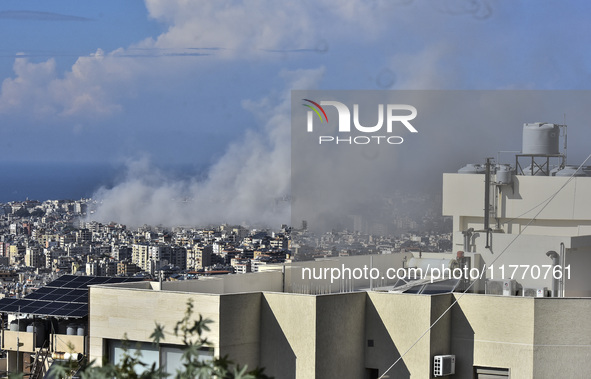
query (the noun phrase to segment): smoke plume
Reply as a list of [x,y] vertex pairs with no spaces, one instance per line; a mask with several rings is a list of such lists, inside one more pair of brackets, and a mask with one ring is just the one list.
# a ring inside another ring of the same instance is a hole
[[[182,225],[203,225],[225,223],[276,226],[290,221],[290,101],[289,90],[257,101],[244,101],[243,106],[262,120],[260,129],[247,129],[243,136],[229,145],[226,152],[209,170],[205,180],[194,179],[184,180],[172,178],[162,171],[152,167],[148,158],[131,161],[124,180],[112,188],[101,188],[93,196],[98,206],[89,219],[105,222],[113,221],[132,226],[147,224],[171,226]],[[289,82],[287,88],[311,88],[323,74],[323,69],[283,72],[282,76]]]

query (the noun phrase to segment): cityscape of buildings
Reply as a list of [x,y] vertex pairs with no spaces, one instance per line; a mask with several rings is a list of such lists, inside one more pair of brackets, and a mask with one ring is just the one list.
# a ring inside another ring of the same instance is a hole
[[[60,275],[67,274],[97,276],[132,276],[150,279],[176,280],[195,279],[199,276],[255,272],[263,265],[340,256],[393,253],[403,251],[445,251],[451,248],[451,233],[430,231],[402,233],[398,236],[366,234],[360,231],[339,230],[317,235],[308,231],[306,223],[297,230],[282,224],[276,231],[268,229],[261,230],[238,226],[220,225],[203,228],[191,227],[177,227],[145,226],[133,229],[117,223],[104,224],[94,221],[85,221],[89,207],[93,206],[92,199],[74,200],[50,200],[42,202],[31,200],[0,204],[0,264],[4,278],[14,278],[2,287],[3,296],[24,295]],[[424,226],[433,224],[432,218],[424,217],[418,220]],[[393,222],[401,225],[409,217],[405,214]],[[417,228],[418,223],[413,220],[410,226]]]
[[[591,285],[587,274],[591,268],[591,167],[565,165],[566,156],[558,151],[558,124],[524,124],[524,145],[513,166],[494,162],[488,157],[484,165],[470,164],[442,177],[442,215],[452,218],[452,233],[414,232],[395,237],[342,230],[315,235],[304,220],[296,228],[283,225],[276,231],[224,225],[204,228],[170,228],[145,226],[131,230],[123,225],[84,221],[84,212],[89,212],[90,200],[10,203],[2,207],[3,291],[0,308],[3,315],[2,346],[7,372],[26,372],[33,378],[41,378],[53,365],[68,359],[118,363],[129,343],[147,366],[153,365],[169,375],[183,368],[183,336],[168,335],[164,344],[152,344],[155,322],[170,331],[185,316],[187,304],[212,323],[204,334],[211,346],[198,350],[199,359],[228,356],[241,365],[264,367],[268,375],[281,379],[336,378],[558,378],[586,378],[591,370]],[[365,228],[363,218],[352,216],[354,225]]]

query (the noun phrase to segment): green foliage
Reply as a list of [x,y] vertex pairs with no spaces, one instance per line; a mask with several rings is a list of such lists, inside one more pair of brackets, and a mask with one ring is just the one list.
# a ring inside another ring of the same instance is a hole
[[30,216],[37,217],[41,217],[45,216],[45,212],[44,210],[39,208],[35,208],[34,210],[30,212]]
[[[176,379],[273,379],[264,374],[264,369],[260,368],[248,371],[246,366],[242,367],[233,363],[227,356],[203,360],[202,354],[205,349],[212,349],[212,344],[201,334],[210,330],[208,326],[213,321],[203,318],[200,314],[198,319],[193,319],[194,307],[191,298],[187,303],[187,309],[182,319],[176,323],[172,333],[167,333],[181,338],[183,346],[182,362],[184,367],[171,376]],[[50,373],[52,378],[72,378],[75,374],[82,379],[109,379],[113,378],[132,379],[159,379],[169,377],[162,369],[142,362],[141,353],[136,349],[132,354],[128,348],[129,344],[125,335],[123,358],[116,364],[106,362],[100,367],[93,362],[80,369],[77,362],[71,362],[66,365],[53,367]],[[164,326],[156,324],[154,331],[150,337],[156,346],[165,340],[166,334]]]
[[14,215],[18,217],[28,217],[30,214],[28,210],[24,207],[22,207],[15,212],[14,211]]

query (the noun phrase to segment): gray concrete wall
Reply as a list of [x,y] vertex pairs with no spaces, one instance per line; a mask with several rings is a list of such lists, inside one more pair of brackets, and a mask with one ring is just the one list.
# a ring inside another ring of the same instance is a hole
[[567,277],[566,270],[564,275],[565,287],[565,297],[591,297],[591,277],[589,273],[591,268],[591,247],[576,247],[578,248],[567,249],[565,259],[565,267],[570,266],[570,278]]
[[534,350],[534,365],[533,378],[587,378],[591,376],[591,316],[591,299],[584,299],[548,298],[546,299],[535,299],[534,304],[535,309]]
[[439,294],[430,296],[431,300],[431,325],[435,324],[429,333],[430,343],[430,373],[433,374],[433,357],[436,355],[444,355],[453,354],[451,350],[451,331],[452,312],[451,310],[447,311],[454,299],[452,294]]
[[471,378],[472,367],[477,366],[506,368],[510,369],[512,377],[522,379],[533,378],[534,309],[534,298],[483,295],[473,294],[467,294],[460,298],[460,294],[453,294],[459,300],[457,305],[452,309],[451,332],[451,352],[457,356],[456,366],[458,378]]
[[[366,339],[374,340],[374,347],[367,347],[365,357],[365,367],[378,369],[380,375],[402,354],[408,350],[430,326],[432,317],[431,306],[431,296],[414,295],[390,293],[370,292],[366,304]],[[392,378],[403,379],[412,377],[421,378],[430,378],[431,354],[430,332],[423,338],[416,345],[388,374]]]
[[362,292],[353,293],[324,295],[316,297],[316,378],[363,378],[365,374],[364,360],[359,358],[364,356],[366,343],[365,336],[365,304],[367,295]]
[[232,361],[238,363],[242,366],[247,365],[249,369],[253,369],[259,365],[259,359],[261,307],[262,295],[260,292],[253,292],[246,294],[237,294],[221,295],[220,302],[219,352],[220,356],[228,355]]
[[279,379],[306,379],[315,378],[316,348],[316,298],[312,296],[277,293],[265,293],[261,303],[261,341],[265,341],[260,347],[260,365],[266,368],[266,374]]

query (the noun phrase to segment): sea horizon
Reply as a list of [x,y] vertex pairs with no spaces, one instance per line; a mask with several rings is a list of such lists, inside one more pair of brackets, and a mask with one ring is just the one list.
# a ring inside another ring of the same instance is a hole
[[[125,165],[109,162],[0,162],[0,203],[6,203],[15,201],[36,200],[40,201],[53,200],[75,200],[83,198],[90,198],[96,191],[102,187],[110,188],[124,180],[127,169]],[[194,176],[198,176],[205,171],[197,169],[192,165],[178,165],[166,167],[167,173],[181,180]]]

